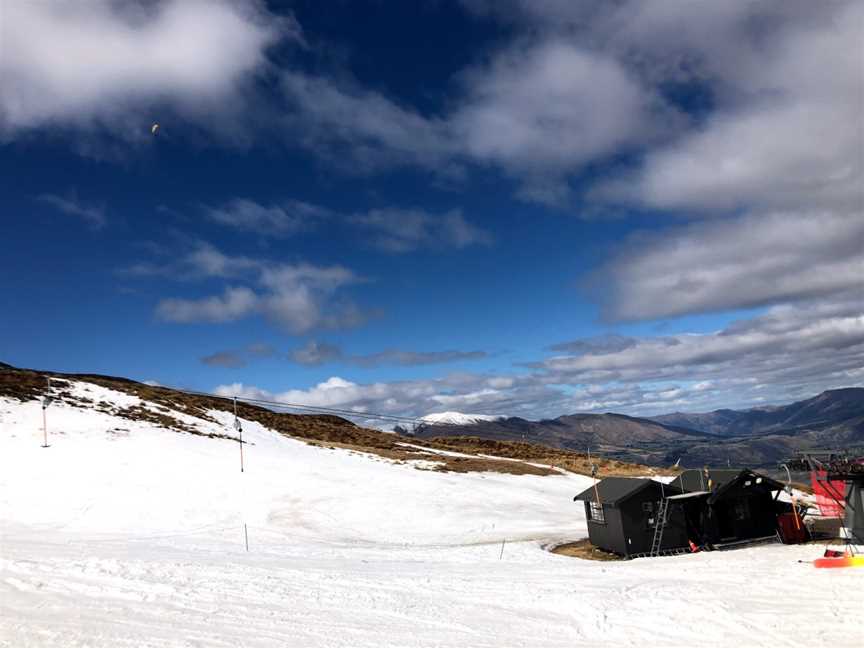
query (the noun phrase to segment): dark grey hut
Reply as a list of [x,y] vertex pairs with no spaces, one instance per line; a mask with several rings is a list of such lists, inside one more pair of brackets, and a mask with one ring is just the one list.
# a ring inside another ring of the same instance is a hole
[[700,544],[718,546],[773,536],[777,533],[777,514],[785,508],[776,500],[784,488],[784,484],[765,476],[744,468],[744,470],[686,471],[670,484],[687,491],[690,499],[700,502],[698,526],[701,532]]
[[[650,479],[638,478],[608,477],[574,497],[574,501],[584,501],[590,543],[604,550],[628,557],[650,553],[654,536],[659,503],[665,497],[682,494],[681,490]],[[670,506],[660,548],[660,552],[687,547],[690,536],[683,506],[676,503]]]

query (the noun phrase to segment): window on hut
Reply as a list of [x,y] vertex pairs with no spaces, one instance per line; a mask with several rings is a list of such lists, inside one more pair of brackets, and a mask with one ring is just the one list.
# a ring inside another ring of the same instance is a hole
[[605,518],[602,504],[592,500],[589,504],[589,511],[590,519],[595,522],[600,523],[605,523]]

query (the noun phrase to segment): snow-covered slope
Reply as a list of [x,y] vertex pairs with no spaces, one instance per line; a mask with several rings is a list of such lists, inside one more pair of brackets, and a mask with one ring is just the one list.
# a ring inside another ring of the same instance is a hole
[[422,417],[422,420],[431,423],[439,424],[462,425],[469,425],[481,421],[495,421],[504,417],[499,416],[472,414],[468,414],[452,411],[445,411],[447,412],[432,413]]
[[[42,412],[38,402],[0,399],[0,646],[164,647],[169,646],[452,646],[787,645],[856,645],[864,596],[862,572],[822,573],[796,560],[814,557],[818,548],[770,546],[741,551],[617,563],[589,562],[555,555],[543,550],[550,543],[587,534],[582,509],[571,497],[591,483],[586,477],[440,473],[421,469],[424,463],[398,462],[348,450],[317,447],[278,434],[253,421],[244,421],[245,472],[239,472],[239,444],[229,439],[177,433],[152,423],[117,417],[109,406],[159,408],[132,396],[86,383],[71,383],[71,394],[110,405],[102,411],[57,403],[48,408],[49,448],[42,448]],[[185,424],[203,434],[234,435],[231,415],[212,410],[206,419],[178,414]]]

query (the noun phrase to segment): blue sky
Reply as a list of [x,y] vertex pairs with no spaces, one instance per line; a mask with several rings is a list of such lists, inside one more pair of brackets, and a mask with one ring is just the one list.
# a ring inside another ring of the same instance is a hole
[[780,402],[862,382],[864,362],[864,230],[861,5],[837,1],[816,11],[808,2],[724,3],[546,2],[233,2],[229,0],[12,3],[4,16],[0,63],[0,185],[4,226],[0,303],[0,359],[18,366],[121,375],[171,385],[381,413],[418,415],[447,410],[532,417],[610,410],[639,414]]

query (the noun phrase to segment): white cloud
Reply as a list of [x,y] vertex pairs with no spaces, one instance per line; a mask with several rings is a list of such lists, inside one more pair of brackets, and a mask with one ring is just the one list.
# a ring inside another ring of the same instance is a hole
[[172,298],[161,300],[157,307],[157,316],[163,320],[181,323],[206,322],[213,323],[221,323],[233,321],[247,316],[256,310],[259,305],[259,298],[253,291],[245,287],[227,287],[222,296],[211,296],[199,299],[186,299]]
[[203,120],[209,113],[225,111],[240,101],[237,91],[240,83],[266,66],[265,49],[283,36],[298,33],[291,18],[277,19],[256,2],[239,3],[228,0],[172,0],[144,5],[128,1],[90,0],[84,3],[65,0],[46,2],[4,2],[0,36],[0,135],[10,138],[23,131],[46,126],[107,127],[126,139],[142,138],[148,133],[156,106],[168,106],[179,113]]
[[636,236],[622,246],[603,272],[593,278],[593,282],[604,287],[605,315],[613,319],[646,319],[677,316],[689,313],[751,307],[839,295],[849,291],[864,292],[864,215],[847,215],[828,212],[759,214],[758,213],[667,230],[661,234]]
[[647,142],[657,133],[658,121],[655,114],[660,108],[651,91],[641,85],[638,79],[612,58],[561,39],[535,44],[519,45],[496,56],[489,65],[475,68],[462,76],[468,94],[451,119],[451,127],[464,148],[463,152],[478,162],[495,164],[527,182],[523,192],[544,202],[556,202],[557,182],[589,161],[624,153],[636,145]]
[[854,374],[847,373],[864,365],[864,300],[859,296],[848,301],[831,303],[831,308],[820,302],[805,305],[776,307],[763,316],[734,323],[723,330],[708,334],[686,334],[654,338],[642,338],[634,345],[613,353],[555,356],[532,366],[546,372],[549,380],[565,383],[647,382],[693,380],[699,383],[748,377],[759,383],[771,383],[777,389],[792,385],[809,385],[814,391],[827,384],[842,385],[845,380],[855,380]]
[[729,208],[755,206],[790,208],[819,208],[861,211],[862,185],[864,181],[864,130],[860,127],[864,108],[864,81],[860,47],[864,10],[861,4],[832,3],[820,20],[786,29],[743,69],[729,70],[727,81],[739,95],[712,115],[700,130],[648,156],[637,187],[640,197],[653,206],[680,208]]
[[255,315],[262,315],[282,328],[298,335],[316,328],[350,328],[364,323],[370,317],[349,301],[334,299],[341,288],[364,281],[352,271],[341,266],[317,266],[306,263],[287,264],[241,256],[229,256],[209,244],[198,242],[192,251],[171,263],[138,263],[124,270],[125,274],[138,277],[155,276],[191,280],[211,278],[230,278],[234,281],[244,280],[248,285],[226,286],[222,295],[213,295],[200,298],[169,298],[160,300],[155,313],[163,320],[181,323],[205,322],[216,323],[229,322]]
[[[581,48],[562,39],[549,42],[521,42],[496,54],[490,61],[463,72],[460,76],[461,93],[448,110],[439,115],[427,115],[376,92],[295,72],[283,72],[282,86],[290,111],[284,122],[305,146],[343,165],[365,171],[398,164],[419,165],[444,176],[456,173],[467,162],[495,165],[523,181],[522,195],[544,202],[558,202],[567,192],[565,177],[592,160],[620,153],[655,138],[670,116],[652,91],[647,89],[617,61],[599,51]],[[352,164],[345,165],[346,153]]]

